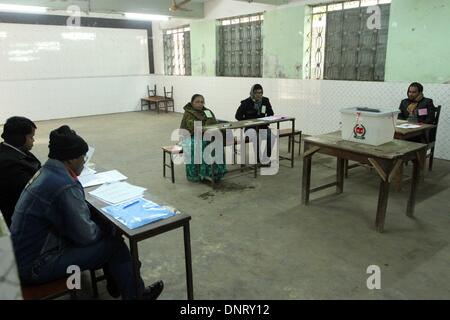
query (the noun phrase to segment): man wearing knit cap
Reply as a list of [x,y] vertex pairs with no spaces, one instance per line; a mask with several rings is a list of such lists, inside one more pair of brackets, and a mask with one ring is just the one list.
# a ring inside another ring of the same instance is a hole
[[[23,284],[40,284],[67,276],[67,267],[74,265],[83,270],[89,270],[103,268],[108,281],[107,288],[111,295],[116,297],[120,294],[123,299],[156,299],[163,290],[163,282],[160,281],[145,289],[142,279],[138,289],[133,280],[133,271],[130,253],[122,238],[103,228],[93,220],[85,199],[84,191],[77,177],[82,171],[88,146],[85,141],[66,125],[50,132],[49,159],[25,188],[16,206],[11,225],[11,233],[21,280]],[[113,284],[117,286],[119,293],[115,292]],[[136,297],[136,291],[141,292],[141,296]]]
[[41,165],[40,161],[30,152],[33,146],[36,125],[30,120],[26,118],[16,116],[8,119],[4,125],[1,137],[5,140],[0,145],[0,210],[4,217],[7,226],[10,227],[11,221],[15,206],[25,186],[28,182],[39,169]]

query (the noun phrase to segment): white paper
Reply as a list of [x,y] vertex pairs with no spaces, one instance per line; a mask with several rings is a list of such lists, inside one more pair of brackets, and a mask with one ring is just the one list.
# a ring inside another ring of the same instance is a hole
[[280,120],[284,118],[287,118],[287,116],[279,115],[272,115],[274,116],[269,116],[261,118],[257,118],[260,120],[268,120],[266,121]]
[[96,172],[97,171],[93,169],[85,166],[83,170],[80,175],[80,176],[91,175],[95,174]]
[[95,148],[90,146],[89,147],[88,152],[86,154],[86,160],[84,165],[86,166],[84,167],[88,166],[88,164],[90,161],[95,151]]
[[116,170],[112,170],[110,171],[93,174],[81,176],[77,177],[84,188],[101,184],[115,182],[127,179],[127,177],[120,173],[120,172]]
[[80,175],[81,176],[92,174],[95,174],[96,172],[96,171],[88,166],[89,163],[95,151],[95,148],[90,146],[86,154],[86,159],[84,164],[84,168]]
[[406,129],[418,128],[422,126],[419,125],[406,123],[404,124],[396,125],[396,127]]
[[108,203],[115,204],[123,202],[135,198],[142,197],[144,192],[146,189],[138,186],[132,185],[126,182],[113,182],[115,183],[105,184],[101,186],[95,190],[89,192],[92,196],[96,197],[101,200]]

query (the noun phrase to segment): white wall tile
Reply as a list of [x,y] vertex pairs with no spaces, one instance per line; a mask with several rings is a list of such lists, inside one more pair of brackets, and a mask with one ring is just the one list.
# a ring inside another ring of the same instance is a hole
[[[260,83],[264,89],[264,95],[270,98],[271,103],[277,114],[284,114],[296,117],[296,126],[307,134],[319,134],[339,130],[340,116],[340,109],[355,106],[379,108],[397,110],[401,100],[406,97],[406,91],[409,83],[334,81],[283,79],[251,78],[206,77],[151,76],[149,81],[162,89],[163,85],[174,84],[175,111],[183,112],[182,107],[188,102],[194,93],[204,94],[207,107],[212,108],[218,118],[228,120],[234,120],[234,114],[241,100],[248,97],[251,86],[255,83]],[[436,157],[450,160],[450,145],[448,137],[450,130],[450,84],[424,84],[424,95],[434,100],[435,105],[442,105],[436,150]]]

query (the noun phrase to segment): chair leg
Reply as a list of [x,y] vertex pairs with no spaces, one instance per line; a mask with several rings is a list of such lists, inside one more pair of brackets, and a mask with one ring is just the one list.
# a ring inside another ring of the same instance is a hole
[[299,143],[298,155],[302,154],[301,153],[301,132],[299,132],[298,136],[299,134],[299,138],[298,145]]
[[288,136],[288,152],[292,151],[291,150],[291,136]]
[[164,149],[163,151],[163,176],[165,179],[166,175],[166,153]]
[[432,171],[433,164],[434,154],[434,148],[435,147],[431,148],[429,160],[429,171]]
[[172,183],[175,183],[174,168],[174,163],[172,157],[172,155],[170,155],[170,163],[171,173],[171,177]]

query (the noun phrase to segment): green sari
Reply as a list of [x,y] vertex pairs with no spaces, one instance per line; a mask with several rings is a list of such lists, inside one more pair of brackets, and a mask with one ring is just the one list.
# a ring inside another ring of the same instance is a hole
[[202,141],[202,155],[201,164],[195,164],[194,159],[194,139],[193,134],[195,121],[201,121],[203,126],[211,125],[218,123],[212,111],[206,108],[202,110],[197,110],[192,107],[191,103],[188,103],[184,108],[185,112],[181,123],[180,128],[188,130],[191,135],[189,138],[185,138],[182,142],[183,150],[190,150],[190,163],[186,164],[186,174],[188,181],[197,182],[205,180],[205,178],[212,178],[214,174],[214,181],[219,182],[224,176],[227,171],[225,163],[221,164],[207,164],[204,159],[203,154],[204,149],[209,143],[209,141]]

